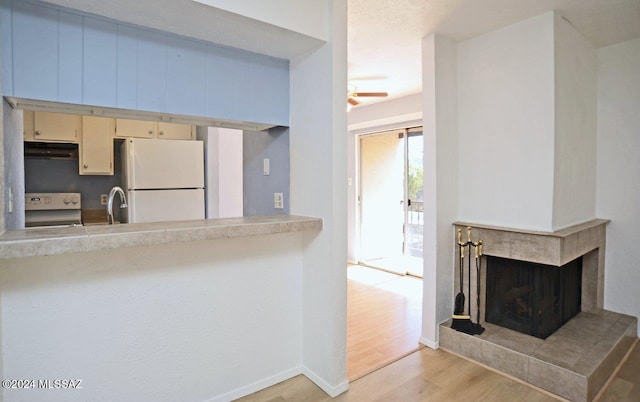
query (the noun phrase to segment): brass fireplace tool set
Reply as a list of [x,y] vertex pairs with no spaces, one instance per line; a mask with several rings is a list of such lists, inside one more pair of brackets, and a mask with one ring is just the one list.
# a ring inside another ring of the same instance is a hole
[[[480,281],[482,248],[483,246],[482,239],[474,243],[471,238],[471,227],[467,227],[467,238],[466,242],[462,242],[462,229],[457,229],[457,240],[459,260],[459,292],[455,298],[451,328],[472,335],[479,335],[485,330],[480,324]],[[471,317],[471,250],[472,246],[474,250],[474,254],[476,270],[476,300],[477,306],[476,323],[472,322]],[[468,298],[466,314],[465,313],[464,272],[465,253],[467,256],[467,274],[468,282],[467,290]]]

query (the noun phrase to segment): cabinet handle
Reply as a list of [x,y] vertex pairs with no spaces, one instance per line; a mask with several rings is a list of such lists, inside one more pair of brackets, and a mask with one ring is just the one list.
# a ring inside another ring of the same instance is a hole
[[149,135],[153,135],[153,130],[149,130],[148,133]]
[[159,131],[159,135],[163,135],[164,134],[163,131]]
[[34,135],[35,133],[35,136],[38,136],[42,133],[39,131],[35,131]]
[[86,170],[88,168],[88,164],[84,164],[83,166]]

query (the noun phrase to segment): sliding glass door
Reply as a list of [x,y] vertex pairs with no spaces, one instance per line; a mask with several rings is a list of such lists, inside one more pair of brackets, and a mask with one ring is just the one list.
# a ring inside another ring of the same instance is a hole
[[398,273],[422,276],[422,237],[424,221],[423,206],[422,128],[411,128],[361,136],[359,141],[360,157],[360,191],[359,195],[360,207],[360,259],[363,264]]
[[423,276],[423,243],[424,221],[424,201],[423,196],[424,186],[423,163],[423,138],[422,127],[407,129],[406,172],[406,187],[407,194],[406,201],[405,236],[405,243],[404,254],[407,258],[407,273],[421,277]]

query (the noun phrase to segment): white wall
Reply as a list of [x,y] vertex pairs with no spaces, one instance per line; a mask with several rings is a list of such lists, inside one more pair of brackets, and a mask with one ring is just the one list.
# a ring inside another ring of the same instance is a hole
[[242,130],[237,130],[220,128],[218,137],[220,154],[218,159],[219,169],[219,182],[220,188],[219,217],[238,217],[243,215],[243,159],[242,155],[243,145],[243,134]]
[[637,265],[640,260],[639,236],[640,218],[638,207],[640,203],[640,116],[640,39],[630,41],[599,49],[597,53],[598,59],[598,110],[597,133],[597,213],[599,217],[611,219],[607,232],[604,308],[640,317],[640,270]]
[[547,13],[474,38],[458,44],[459,161],[460,191],[459,218],[463,221],[534,230],[551,230],[552,221],[554,164],[554,50],[553,43],[554,13]]
[[232,0],[193,0],[195,1],[228,11],[245,16],[322,40],[328,40],[328,28],[326,23],[327,19],[327,9],[325,1],[311,0],[264,0],[251,2]]
[[457,220],[458,210],[458,183],[461,179],[458,168],[458,133],[456,44],[448,38],[431,35],[422,40],[424,124],[423,128],[424,148],[424,243],[423,318],[421,343],[433,348],[438,348],[438,324],[450,318],[452,312],[453,294],[453,222]]
[[290,65],[291,111],[290,136],[291,162],[291,214],[322,217],[323,221],[323,231],[309,240],[304,255],[303,294],[303,363],[305,367],[305,375],[333,397],[349,388],[346,378],[346,290],[347,168],[346,138],[347,134],[345,91],[347,84],[347,51],[346,42],[347,0],[326,1],[331,29],[328,43],[306,56],[292,60]]
[[555,176],[553,200],[553,229],[556,230],[595,218],[596,182],[596,125],[597,103],[597,61],[595,48],[565,20],[556,13],[554,30],[555,50]]
[[302,296],[303,250],[300,234],[274,235],[143,247],[2,261],[0,287],[4,373],[5,378],[33,378],[37,379],[78,378],[83,380],[83,390],[4,390],[4,401],[89,401],[227,401],[301,373],[302,356]]
[[238,217],[243,216],[243,130],[208,127],[198,127],[197,138],[204,141],[205,155],[205,170],[206,218]]

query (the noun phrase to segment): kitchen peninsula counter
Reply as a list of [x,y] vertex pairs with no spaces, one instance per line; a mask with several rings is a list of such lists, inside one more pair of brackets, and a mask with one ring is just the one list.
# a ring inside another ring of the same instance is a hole
[[8,231],[0,235],[0,259],[8,259],[83,252],[152,245],[252,236],[304,231],[321,231],[323,224],[320,218],[290,215],[276,215],[272,216],[263,216],[164,222],[123,224],[55,228],[39,228]]

